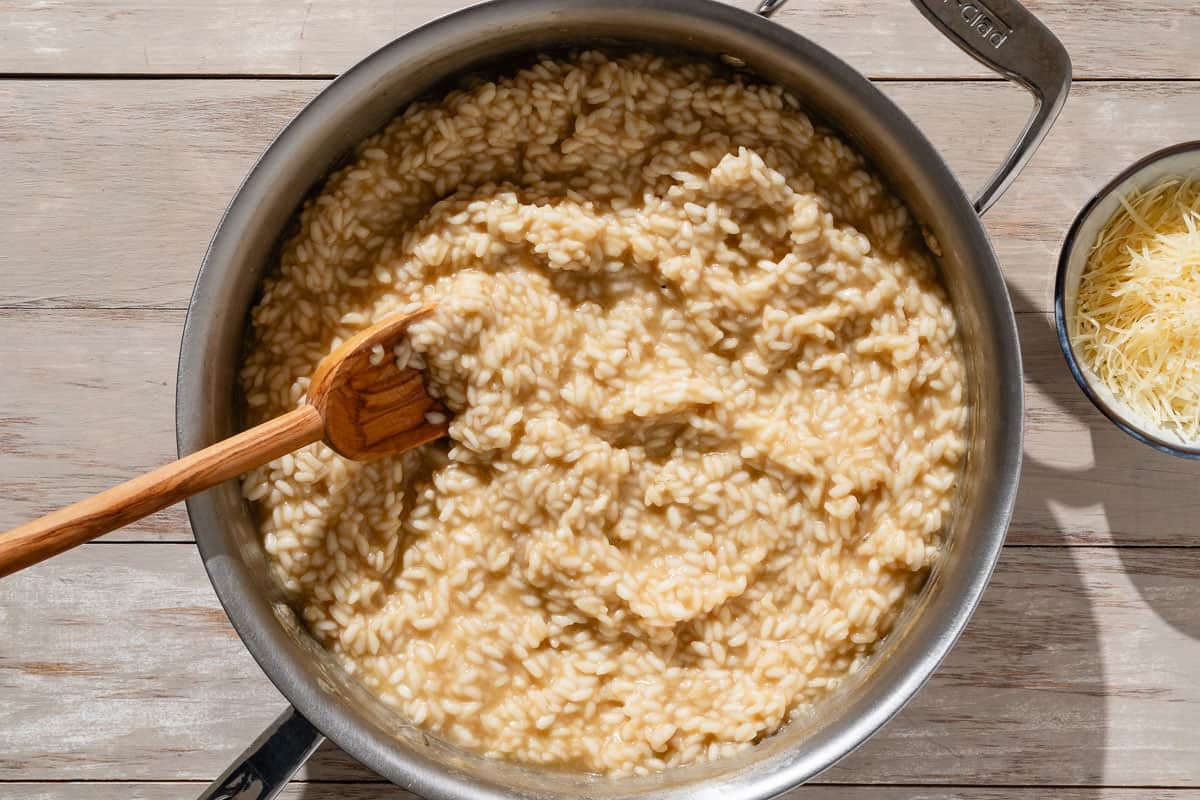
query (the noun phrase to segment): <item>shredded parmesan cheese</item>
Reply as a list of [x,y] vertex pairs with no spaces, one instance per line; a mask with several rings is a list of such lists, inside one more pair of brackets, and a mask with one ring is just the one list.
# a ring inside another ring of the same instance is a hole
[[1069,331],[1074,352],[1135,414],[1186,442],[1200,441],[1200,181],[1171,179],[1121,199],[1122,205],[1102,230],[1084,268]]

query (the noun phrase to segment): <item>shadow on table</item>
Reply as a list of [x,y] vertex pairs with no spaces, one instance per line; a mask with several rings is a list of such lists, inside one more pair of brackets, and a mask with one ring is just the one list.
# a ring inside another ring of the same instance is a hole
[[[1181,577],[1194,577],[1195,560],[1189,552],[1172,559],[1170,551],[1141,549],[1136,545],[1200,546],[1200,463],[1160,453],[1120,431],[1087,401],[1071,376],[1062,357],[1052,319],[1039,313],[1022,313],[1019,318],[1027,381],[1054,403],[1053,414],[1069,415],[1088,428],[1092,453],[1063,453],[1056,456],[1082,465],[1078,469],[1044,462],[1027,452],[1022,478],[1020,507],[1014,520],[1014,530],[1023,521],[1037,520],[1043,526],[1052,525],[1056,507],[1092,511],[1093,527],[1089,533],[1096,544],[1115,544],[1125,573],[1148,607],[1172,627],[1190,637],[1200,639],[1200,616],[1193,607],[1180,601],[1176,568],[1193,571]],[[1032,311],[1036,307],[1019,292],[1013,292],[1017,311]]]

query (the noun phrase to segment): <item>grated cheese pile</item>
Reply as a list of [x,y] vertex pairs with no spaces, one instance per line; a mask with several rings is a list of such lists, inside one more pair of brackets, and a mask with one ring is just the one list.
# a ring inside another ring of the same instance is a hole
[[1122,206],[1106,224],[1092,249],[1079,286],[1076,311],[1071,320],[1070,335],[1074,351],[1129,409],[1160,429],[1172,432],[1186,443],[1200,441],[1200,181],[1171,179],[1121,199]]

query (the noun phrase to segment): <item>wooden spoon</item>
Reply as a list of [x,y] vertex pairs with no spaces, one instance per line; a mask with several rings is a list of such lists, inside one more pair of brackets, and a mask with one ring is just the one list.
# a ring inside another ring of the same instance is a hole
[[[346,341],[320,363],[312,379],[305,404],[292,411],[134,479],[11,530],[0,535],[0,578],[155,512],[322,438],[334,451],[352,460],[367,461],[412,449],[447,434],[447,423],[428,423],[426,413],[449,414],[425,390],[422,374],[416,369],[398,369],[391,352],[410,324],[431,315],[436,306],[428,305],[410,314],[390,317]],[[373,365],[372,352],[379,345],[386,356]]]

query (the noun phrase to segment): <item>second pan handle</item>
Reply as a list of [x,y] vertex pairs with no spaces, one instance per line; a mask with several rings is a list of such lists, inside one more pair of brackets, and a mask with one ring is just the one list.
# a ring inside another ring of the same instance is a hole
[[[1066,100],[1071,83],[1072,67],[1068,53],[1058,38],[1035,16],[1016,0],[911,0],[921,13],[962,50],[1001,75],[1027,89],[1034,97],[1034,109],[1022,132],[1004,160],[973,201],[976,211],[981,215],[996,202],[1029,160],[1056,120]],[[768,17],[785,4],[786,0],[762,0],[755,11]]]
[[293,708],[289,708],[271,724],[238,759],[235,763],[203,792],[197,800],[272,800],[281,792],[291,778],[324,741],[324,736]]

